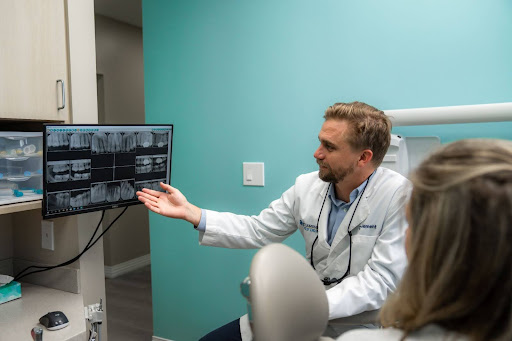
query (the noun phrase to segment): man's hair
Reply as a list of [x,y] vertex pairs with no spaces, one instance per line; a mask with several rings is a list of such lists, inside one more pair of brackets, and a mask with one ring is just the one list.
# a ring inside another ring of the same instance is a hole
[[366,149],[370,149],[373,153],[372,162],[376,168],[381,164],[390,144],[391,135],[390,134],[392,125],[390,120],[383,112],[370,105],[360,102],[352,102],[350,103],[336,103],[328,108],[325,112],[324,119],[327,120],[333,119],[346,121],[349,125],[350,129],[350,135],[345,138],[353,150],[357,151]]
[[448,330],[465,334],[472,340],[512,340],[512,141],[481,139],[459,140],[443,147],[423,161],[411,177],[413,188],[408,208],[410,229],[409,264],[397,292],[391,295],[381,311],[381,324],[386,327],[396,327],[405,331],[405,335],[430,323],[438,324]]

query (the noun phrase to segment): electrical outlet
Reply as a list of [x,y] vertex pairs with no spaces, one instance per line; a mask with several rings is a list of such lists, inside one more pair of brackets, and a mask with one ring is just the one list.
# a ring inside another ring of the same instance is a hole
[[54,251],[54,226],[53,221],[42,221],[41,224],[41,245],[43,249],[47,249],[53,251]]

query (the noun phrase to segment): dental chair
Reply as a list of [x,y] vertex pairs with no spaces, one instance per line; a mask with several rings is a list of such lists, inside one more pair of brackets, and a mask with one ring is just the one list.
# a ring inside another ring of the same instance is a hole
[[282,244],[270,244],[259,250],[253,258],[250,269],[250,274],[241,285],[242,294],[246,297],[248,302],[249,317],[254,341],[328,341],[334,339],[321,337],[328,323],[328,303],[324,287],[317,275],[305,258],[289,247]]

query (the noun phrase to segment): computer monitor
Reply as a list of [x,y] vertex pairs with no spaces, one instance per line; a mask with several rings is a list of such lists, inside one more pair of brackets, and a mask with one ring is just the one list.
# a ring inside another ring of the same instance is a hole
[[43,130],[43,202],[42,207],[43,219],[47,219],[76,214],[139,204],[135,192],[144,188],[162,191],[159,182],[170,183],[172,150],[173,125],[75,125],[45,124]]

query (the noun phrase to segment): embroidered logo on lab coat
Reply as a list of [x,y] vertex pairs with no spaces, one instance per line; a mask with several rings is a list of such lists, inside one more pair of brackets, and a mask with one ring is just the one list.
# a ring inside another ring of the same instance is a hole
[[353,233],[360,236],[374,236],[378,235],[377,225],[375,224],[362,224],[357,227],[357,228],[353,230]]
[[299,223],[304,229],[306,231],[312,232],[314,233],[318,233],[318,229],[317,226],[303,222],[303,220],[300,220]]

